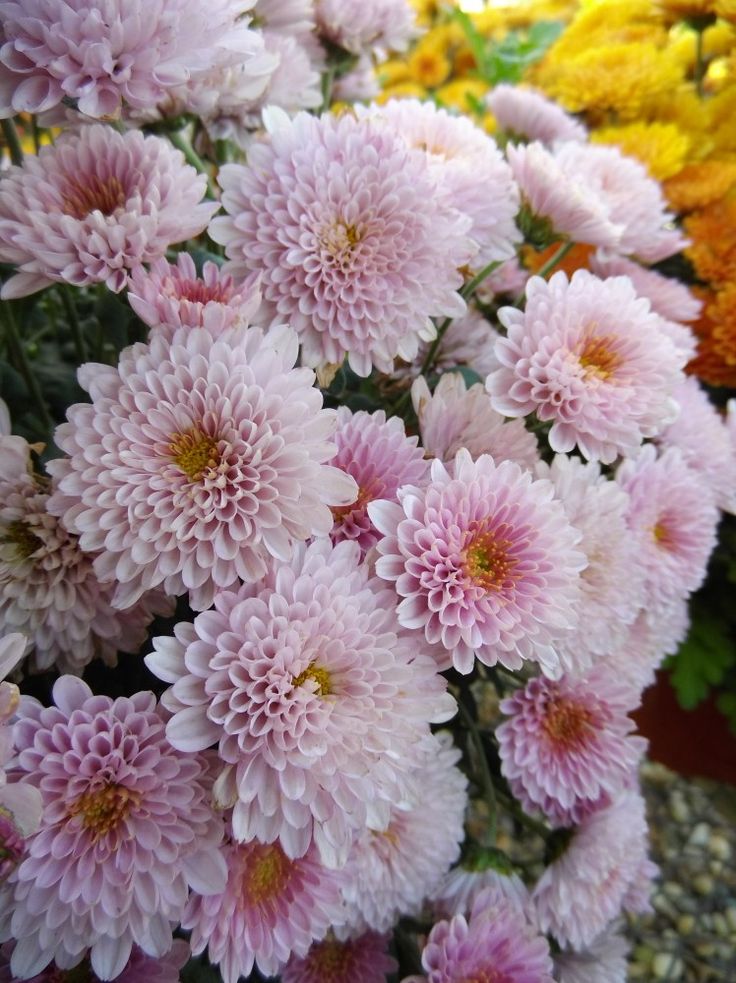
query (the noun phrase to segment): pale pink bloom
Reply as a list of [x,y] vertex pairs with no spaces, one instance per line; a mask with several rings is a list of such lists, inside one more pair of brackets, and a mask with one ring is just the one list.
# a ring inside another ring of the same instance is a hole
[[316,110],[322,105],[321,72],[325,68],[323,51],[314,44],[301,42],[295,37],[265,29],[263,35],[267,51],[279,58],[279,64],[272,74],[265,92],[250,110],[251,114],[259,112],[265,106],[276,106],[291,114],[304,110]]
[[290,859],[277,842],[268,844],[253,840],[246,843],[228,842],[222,849],[222,858],[228,872],[226,885],[220,893],[203,896],[194,890],[182,919],[182,928],[191,931],[191,947],[195,955],[207,950],[210,962],[216,964],[225,983],[236,983],[243,977],[248,977],[255,964],[264,976],[276,975],[292,955],[305,956],[313,941],[324,938],[332,921],[339,916],[339,892],[340,876],[322,866],[314,847],[299,859]]
[[396,960],[387,953],[391,935],[369,931],[357,937],[341,941],[332,937],[313,944],[306,956],[302,958],[293,957],[281,973],[281,983],[385,983],[386,976],[396,971],[398,967]]
[[468,920],[462,915],[457,915],[449,921],[438,922],[431,931],[422,954],[422,965],[427,975],[406,977],[402,983],[462,983],[498,979],[506,983],[554,983],[552,975],[553,967],[547,941],[528,924],[513,904],[494,897],[491,892],[484,892],[476,900]]
[[41,113],[59,105],[63,100],[71,100],[85,116],[99,118],[119,115],[122,103],[137,109],[149,109],[160,102],[170,88],[217,65],[232,64],[250,52],[253,37],[244,14],[253,7],[254,0],[214,0],[203,7],[199,0],[79,0],[70,5],[62,0],[4,0],[0,4],[1,40],[0,55],[0,116],[9,117],[18,112]]
[[350,115],[314,117],[301,112],[292,121],[278,116],[269,139],[256,142],[250,149],[248,166],[228,165],[219,170],[226,215],[212,221],[209,235],[224,246],[230,261],[225,268],[237,276],[261,272],[265,315],[289,321],[301,338],[303,361],[312,366],[341,363],[346,353],[353,370],[366,377],[373,366],[390,373],[396,356],[413,361],[421,340],[431,340],[437,332],[430,318],[463,314],[466,306],[455,290],[463,284],[459,268],[468,263],[474,247],[466,235],[471,221],[436,196],[433,181],[422,154],[409,149],[395,131],[376,120],[358,120]]
[[[539,141],[525,145],[507,145],[506,152],[514,177],[520,188],[523,204],[533,219],[543,224],[550,235],[607,248],[617,248],[623,231],[622,224],[612,219],[609,205],[596,190],[583,180],[575,168],[570,168],[565,161],[558,159],[557,151],[547,149]],[[579,146],[571,142],[559,147]]]
[[486,454],[474,462],[467,450],[460,450],[451,474],[438,459],[432,462],[430,485],[423,489],[407,486],[399,492],[399,503],[373,502],[368,513],[384,537],[378,544],[377,575],[394,583],[401,600],[397,610],[401,625],[422,632],[429,643],[438,647],[461,673],[470,673],[476,655],[486,666],[499,663],[512,670],[520,669],[525,659],[540,662],[545,672],[554,673],[560,667],[554,646],[557,639],[576,628],[580,570],[586,565],[584,555],[575,548],[581,535],[570,526],[548,480],[536,481],[511,460],[497,464]]
[[[441,339],[435,354],[433,371],[439,374],[460,367],[468,367],[483,380],[497,365],[493,352],[494,341],[498,337],[498,333],[484,316],[474,306],[469,306],[465,314],[452,320]],[[420,374],[430,348],[430,343],[422,342],[416,356],[411,364],[397,364],[393,373],[396,378],[414,378]]]
[[0,397],[0,475],[4,481],[10,481],[29,475],[31,471],[31,462],[29,456],[29,446],[26,440],[19,436],[12,435],[10,414],[6,403]]
[[733,449],[736,453],[736,399],[731,399],[727,401],[726,409],[725,424],[730,437]]
[[520,205],[519,191],[509,166],[494,140],[467,117],[454,115],[430,102],[399,99],[390,101],[383,106],[355,107],[357,116],[383,120],[401,136],[409,147],[420,150],[425,156],[435,187],[435,195],[445,197],[453,207],[473,220],[468,235],[475,241],[478,250],[472,262],[473,269],[480,269],[492,262],[508,260],[516,255],[516,246],[522,238],[515,221]]
[[0,632],[19,631],[27,635],[27,646],[36,669],[43,670],[55,665],[62,670],[78,674],[94,658],[99,657],[109,664],[115,664],[118,651],[137,652],[146,635],[147,626],[156,614],[170,614],[172,607],[158,590],[143,596],[130,610],[122,613],[112,608],[113,585],[101,583],[94,569],[95,557],[81,550],[78,536],[69,532],[62,522],[48,510],[51,487],[46,480],[30,474],[30,448],[25,444],[26,467],[21,476],[0,481]]
[[[115,983],[179,983],[179,972],[189,958],[190,952],[189,946],[185,941],[178,939],[173,942],[171,950],[160,958],[153,958],[147,955],[138,947],[134,946],[129,960],[121,974],[115,977]],[[0,983],[16,983],[17,979],[11,972],[10,965],[14,944],[10,943],[3,945],[0,955]],[[26,983],[62,983],[65,979],[75,979],[73,972],[69,977],[55,966],[51,965]],[[82,968],[80,979],[88,983],[99,983],[100,979],[85,963]]]
[[543,932],[552,934],[560,945],[582,950],[590,946],[621,912],[628,892],[646,859],[648,832],[643,798],[638,790],[625,790],[613,804],[585,818],[573,834],[563,853],[545,871],[532,894],[540,927]]
[[442,375],[432,395],[424,377],[420,376],[412,385],[412,400],[419,424],[425,454],[438,458],[446,464],[453,462],[459,449],[466,448],[473,458],[487,453],[498,464],[505,460],[515,461],[523,469],[533,469],[539,460],[537,440],[525,427],[522,420],[508,420],[494,410],[489,396],[479,383],[467,389],[460,373],[449,372]]
[[172,948],[172,930],[181,919],[191,886],[203,894],[221,891],[227,873],[218,849],[224,826],[209,806],[204,761],[199,756],[181,754],[167,743],[164,723],[152,693],[138,693],[129,698],[96,697],[80,679],[64,675],[53,687],[54,706],[45,708],[35,700],[23,696],[14,730],[18,769],[26,781],[40,789],[44,807],[41,829],[29,842],[28,854],[13,876],[13,913],[8,934],[18,941],[11,959],[12,972],[21,977],[33,976],[54,960],[61,969],[76,966],[90,949],[92,969],[103,980],[115,979],[128,962],[134,942],[148,955],[160,958]]
[[111,291],[120,292],[127,283],[129,269],[162,256],[170,245],[199,235],[219,206],[216,202],[201,202],[206,190],[206,178],[184,162],[184,156],[165,139],[132,130],[122,134],[110,127],[97,124],[60,138],[53,146],[43,147],[38,155],[26,155],[23,167],[12,167],[4,176],[0,201],[0,261],[18,267],[18,272],[5,282],[0,295],[4,300],[25,296],[56,282],[81,286],[104,282]]
[[152,671],[171,686],[161,701],[173,714],[166,731],[173,744],[184,751],[202,750],[217,743],[222,766],[214,788],[218,801],[234,806],[232,829],[237,841],[278,842],[289,857],[303,856],[314,842],[324,863],[334,868],[344,864],[355,833],[369,827],[378,831],[387,829],[393,805],[407,802],[429,723],[448,720],[456,707],[423,644],[399,634],[393,593],[370,575],[355,542],[332,543],[326,538],[299,549],[291,561],[274,562],[262,583],[215,596],[215,609],[175,628],[175,637],[154,640],[155,651],[144,660]]
[[128,286],[128,299],[132,308],[143,321],[170,342],[178,327],[204,327],[214,336],[231,327],[246,327],[251,323],[259,308],[261,300],[258,277],[254,274],[243,283],[236,283],[232,277],[221,273],[217,265],[209,260],[203,264],[202,276],[198,275],[193,259],[188,253],[180,252],[175,265],[171,264],[163,257],[153,262],[149,271],[139,265],[132,271]]
[[333,508],[334,523],[331,533],[334,542],[348,539],[357,541],[364,554],[381,537],[368,516],[368,503],[376,499],[397,500],[398,489],[405,484],[424,484],[430,468],[416,437],[407,437],[402,418],[392,417],[387,419],[383,409],[371,414],[364,411],[352,413],[348,407],[340,406],[337,412],[338,425],[336,433],[337,453],[331,463],[354,479],[358,487],[357,499],[347,505]]
[[418,34],[413,6],[408,0],[372,0],[369,4],[356,0],[316,0],[315,7],[318,31],[326,40],[356,55],[368,52],[381,56],[391,51],[404,51]]
[[611,930],[607,930],[590,944],[583,952],[565,951],[557,953],[553,958],[555,969],[555,979],[560,983],[628,983],[628,961],[629,943],[623,936]]
[[673,394],[680,407],[680,413],[674,422],[656,439],[663,448],[671,446],[678,448],[687,464],[702,480],[712,493],[719,508],[730,513],[736,513],[736,454],[725,422],[696,378],[688,375]]
[[431,899],[433,909],[443,917],[450,918],[457,914],[469,915],[476,900],[483,891],[488,891],[514,905],[522,912],[526,912],[529,901],[529,892],[524,883],[501,852],[490,849],[479,848],[476,853],[464,859],[461,865],[450,870],[442,883]]
[[601,803],[612,800],[630,781],[646,748],[646,740],[632,734],[636,726],[627,714],[638,706],[639,694],[604,668],[595,667],[579,679],[563,678],[555,682],[542,678],[531,679],[526,686],[501,702],[501,711],[510,718],[496,728],[502,771],[514,795],[529,814],[540,810],[556,826],[574,825]]
[[553,451],[568,454],[576,445],[586,459],[611,463],[620,455],[634,453],[645,438],[657,435],[675,418],[678,409],[672,393],[682,379],[683,357],[660,329],[660,318],[651,312],[648,301],[637,296],[629,279],[620,276],[601,281],[586,270],[577,270],[569,281],[564,272],[555,273],[549,281],[533,276],[527,284],[525,311],[505,306],[498,314],[509,335],[496,341],[495,354],[502,366],[485,380],[495,408],[505,416],[522,417],[534,412],[541,421],[552,421],[548,439]]
[[644,608],[633,623],[629,626],[622,642],[602,660],[608,670],[616,675],[634,690],[641,692],[655,682],[655,674],[667,655],[674,654],[685,639],[690,628],[689,595],[676,599],[652,611]]
[[92,404],[75,404],[66,412],[70,422],[57,428],[56,442],[70,457],[48,465],[58,481],[50,506],[79,537],[82,550],[98,552],[93,565],[101,581],[116,581],[112,604],[122,609],[134,604],[144,591],[162,583],[168,595],[190,591],[191,604],[201,610],[211,605],[214,591],[264,576],[268,556],[290,557],[296,542],[331,531],[333,507],[354,501],[358,489],[351,478],[324,463],[334,456],[335,411],[325,410],[311,370],[294,367],[299,349],[294,333],[282,326],[265,334],[257,328],[226,330],[215,338],[203,329],[180,328],[171,342],[161,336],[123,350],[118,368],[89,363],[80,370],[80,382],[92,397]]
[[390,823],[385,830],[366,829],[358,835],[344,869],[343,899],[346,907],[346,926],[337,934],[344,935],[367,929],[388,931],[401,916],[418,916],[424,900],[436,891],[452,863],[457,861],[464,836],[464,819],[468,801],[466,776],[456,767],[461,753],[453,746],[451,735],[445,732],[425,743],[425,762],[413,775],[417,792],[411,808],[396,806],[392,809]]
[[554,483],[557,497],[561,500],[571,524],[583,534],[578,547],[585,553],[588,562],[581,574],[581,596],[579,604],[579,629],[570,637],[559,642],[557,648],[563,670],[571,674],[579,674],[601,658],[614,650],[623,642],[645,599],[642,572],[639,567],[637,544],[629,534],[627,518],[629,498],[620,485],[601,475],[601,466],[594,462],[586,463],[577,458],[555,455],[550,468],[540,464],[538,471],[539,477],[549,477]]
[[295,37],[302,43],[308,43],[313,34],[315,26],[314,0],[256,0],[253,13],[259,26],[264,30],[287,37]]
[[[613,251],[635,257],[648,263],[657,262],[682,250],[689,242],[675,225],[675,216],[669,212],[660,184],[650,176],[644,164],[622,153],[618,147],[568,142],[558,146],[555,152],[556,160],[567,173],[572,174],[604,202],[611,221],[621,227],[621,237],[617,243],[612,244]],[[592,243],[607,248],[605,242]]]
[[708,561],[716,543],[716,532],[719,516],[711,491],[696,472],[688,465],[677,447],[668,447],[659,453],[651,443],[643,448],[636,459],[624,460],[616,474],[616,479],[630,496],[628,524],[638,546],[638,563],[644,572],[645,606],[651,613],[698,589],[704,580]]
[[695,297],[689,287],[678,280],[665,276],[634,261],[619,255],[606,253],[599,250],[589,259],[591,271],[602,279],[613,276],[629,276],[638,295],[649,299],[652,310],[666,320],[684,323],[698,320],[703,305],[702,301]]
[[369,55],[363,54],[358,60],[354,68],[337,78],[334,83],[332,97],[334,101],[350,103],[359,102],[368,102],[375,99],[381,91],[372,59]]
[[538,141],[544,144],[552,144],[556,141],[568,141],[587,142],[588,134],[584,125],[538,91],[507,84],[496,85],[485,100],[487,106],[493,114],[500,129],[513,138],[520,138],[525,141]]

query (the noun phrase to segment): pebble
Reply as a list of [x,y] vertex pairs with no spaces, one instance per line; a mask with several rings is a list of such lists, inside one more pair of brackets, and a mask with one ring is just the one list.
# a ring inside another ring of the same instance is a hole
[[685,823],[689,821],[690,817],[690,810],[682,796],[673,794],[671,798],[671,804],[670,809],[672,816],[677,823]]
[[709,838],[708,845],[709,852],[722,861],[726,861],[730,859],[732,854],[732,849],[730,844],[726,837],[721,834],[714,834]]
[[732,905],[725,909],[725,916],[730,928],[734,932],[736,932],[736,905]]
[[678,957],[671,953],[657,953],[652,962],[652,971],[656,979],[669,980],[681,980],[684,967],[682,960]]
[[709,824],[704,822],[701,822],[696,824],[688,839],[688,844],[695,846],[703,846],[710,843],[711,835],[711,828]]
[[697,875],[693,880],[693,886],[697,893],[705,896],[711,894],[714,888],[714,882],[713,878],[705,874]]

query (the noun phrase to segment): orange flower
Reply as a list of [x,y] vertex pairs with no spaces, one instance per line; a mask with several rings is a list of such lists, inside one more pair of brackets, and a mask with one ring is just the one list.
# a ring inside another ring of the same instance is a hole
[[694,243],[684,251],[693,264],[700,279],[717,284],[736,283],[736,198],[732,197],[719,201],[689,216],[685,221],[685,230]]
[[736,387],[736,282],[732,282],[716,293],[710,295],[711,301],[705,305],[704,312],[699,321],[693,326],[699,340],[697,354],[687,367],[688,372],[697,376],[710,385]]
[[[595,252],[595,247],[585,244],[575,244],[559,264],[555,266],[553,272],[563,271],[570,277],[577,269],[588,269],[590,256]],[[558,251],[560,244],[556,243],[539,253],[530,246],[523,246],[521,254],[524,267],[532,273],[537,273],[546,262]]]
[[675,211],[686,212],[704,208],[722,199],[736,182],[736,159],[729,160],[710,160],[686,165],[679,173],[664,182],[664,190],[670,204]]

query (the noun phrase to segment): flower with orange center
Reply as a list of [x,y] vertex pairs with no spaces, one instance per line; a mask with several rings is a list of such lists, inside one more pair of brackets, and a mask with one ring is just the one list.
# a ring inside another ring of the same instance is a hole
[[69,813],[71,817],[80,816],[82,824],[89,833],[94,843],[116,832],[118,826],[126,819],[131,809],[140,806],[141,794],[122,785],[111,783],[84,792],[72,806]]
[[514,544],[513,538],[514,530],[508,523],[502,523],[489,530],[482,530],[474,534],[466,550],[466,571],[471,580],[486,591],[511,590],[514,585],[514,571],[518,564],[517,558],[512,555]]

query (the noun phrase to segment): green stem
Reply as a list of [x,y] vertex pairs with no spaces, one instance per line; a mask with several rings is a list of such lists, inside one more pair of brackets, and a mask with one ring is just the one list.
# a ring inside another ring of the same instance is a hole
[[332,99],[332,95],[336,74],[335,66],[329,66],[323,74],[321,82],[322,102],[319,113],[321,115],[329,109]]
[[694,75],[694,80],[697,94],[702,100],[704,93],[704,89],[703,85],[706,69],[704,54],[704,29],[696,29],[696,41]]
[[60,285],[60,294],[72,335],[77,359],[80,364],[86,363],[89,359],[86,343],[83,334],[71,290],[67,285]]
[[478,761],[480,785],[489,808],[489,818],[488,833],[491,844],[495,844],[497,833],[497,820],[498,810],[496,794],[492,776],[489,767],[481,735],[476,722],[462,702],[458,700],[459,713],[472,739]]
[[25,351],[10,304],[6,302],[0,305],[9,349],[18,369],[26,382],[29,392],[35,401],[41,418],[48,431],[52,431],[54,424],[43,397],[40,385],[33,371]]
[[172,131],[167,134],[171,143],[182,152],[186,160],[190,164],[200,173],[206,175],[208,191],[211,198],[216,199],[216,188],[206,164],[193,147],[182,131]]
[[542,838],[546,840],[550,834],[550,829],[543,823],[526,814],[518,803],[512,798],[501,792],[497,792],[498,797],[503,803],[505,808],[519,821]]
[[[534,275],[544,278],[560,263],[576,244],[573,240],[565,240],[556,251],[540,268]],[[516,298],[513,306],[519,307],[523,301],[525,296],[525,289]]]
[[4,119],[0,121],[3,135],[7,143],[13,165],[22,166],[24,157],[23,152],[17,130],[12,119]]

